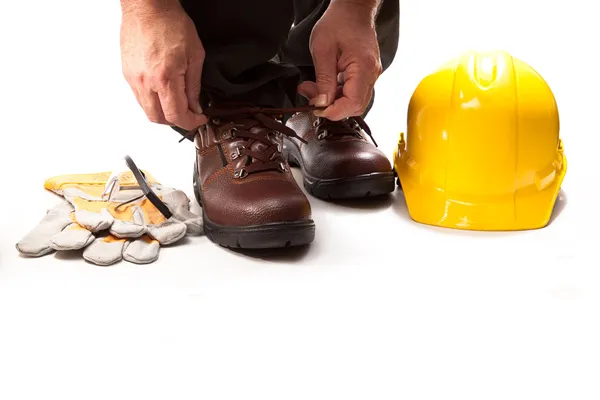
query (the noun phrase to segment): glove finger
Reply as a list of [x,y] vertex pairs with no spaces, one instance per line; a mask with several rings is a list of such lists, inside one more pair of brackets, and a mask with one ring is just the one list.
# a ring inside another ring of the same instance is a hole
[[126,261],[137,264],[148,264],[158,260],[160,249],[160,245],[158,241],[154,240],[148,236],[146,234],[140,238],[130,242],[123,253],[123,257]]
[[109,229],[110,233],[116,237],[121,238],[138,238],[147,232],[147,230],[143,216],[140,210],[136,206],[133,210],[131,215],[128,220],[124,220],[119,218],[115,219],[113,223]]
[[130,222],[118,220],[115,220],[111,226],[109,230],[112,235],[119,238],[139,238],[148,231],[145,226]]
[[23,237],[16,245],[17,250],[23,255],[31,257],[40,257],[54,251],[50,244],[50,239],[72,223],[71,213],[74,209],[70,203],[63,201],[58,205],[47,212],[47,213],[34,228]]
[[108,229],[113,223],[114,219],[107,209],[102,209],[99,213],[83,209],[79,209],[75,211],[75,219],[78,224],[92,232],[97,232]]
[[148,235],[155,239],[162,245],[167,245],[176,242],[185,236],[187,229],[186,224],[183,223],[174,219],[170,219],[170,220],[158,225],[150,225],[147,227],[148,231]]
[[184,192],[180,190],[176,190],[169,188],[162,188],[160,193],[163,201],[169,208],[174,209],[181,207],[189,209],[189,204],[190,200]]
[[188,233],[195,234],[201,234],[204,232],[203,225],[203,220],[201,215],[197,215],[189,210],[189,205],[190,201],[187,195],[182,190],[175,190],[171,191],[165,191],[162,197],[163,202],[167,205],[173,214],[174,218],[186,224]]
[[203,220],[202,216],[197,215],[186,209],[181,208],[173,211],[173,216],[178,220],[182,222],[186,225],[188,233],[192,234],[199,235],[204,233]]
[[93,233],[81,226],[75,223],[72,223],[60,232],[52,237],[50,240],[50,247],[55,250],[62,251],[75,250],[82,249],[94,241],[94,237]]
[[116,238],[110,235],[106,235],[108,236],[96,238],[89,246],[87,246],[83,252],[83,258],[89,262],[101,266],[108,266],[116,263],[122,260],[124,251],[127,243],[127,239],[122,239]]

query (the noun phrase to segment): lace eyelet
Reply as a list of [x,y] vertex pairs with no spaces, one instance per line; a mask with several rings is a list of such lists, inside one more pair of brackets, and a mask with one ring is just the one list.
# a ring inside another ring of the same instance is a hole
[[211,122],[216,125],[220,125],[221,122],[219,118],[213,118]]
[[223,133],[222,137],[224,140],[228,140],[234,138],[237,131],[237,128],[234,127],[228,130]]
[[321,140],[327,137],[328,133],[328,131],[326,130],[324,130],[319,133],[318,134],[317,139],[320,140]]
[[234,171],[234,178],[238,179],[242,179],[248,176],[248,174],[244,168]]
[[235,151],[230,154],[231,159],[234,160],[243,155],[244,146],[239,146],[241,147],[237,147]]
[[281,149],[282,149],[280,145],[278,145],[278,151],[273,152],[269,158],[270,161],[272,161],[280,157],[282,157],[282,153]]
[[321,122],[321,120],[322,119],[318,118],[313,122],[313,127],[315,127],[315,128],[319,126]]

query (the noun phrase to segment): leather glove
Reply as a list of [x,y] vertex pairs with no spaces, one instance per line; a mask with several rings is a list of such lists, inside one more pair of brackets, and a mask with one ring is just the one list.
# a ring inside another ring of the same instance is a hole
[[[158,258],[160,246],[175,243],[187,234],[203,234],[202,218],[189,210],[189,199],[184,192],[163,186],[148,173],[139,171],[128,157],[133,171],[119,174],[117,179],[109,172],[86,174],[67,175],[50,178],[45,182],[45,188],[61,196],[65,199],[47,213],[37,225],[15,245],[20,253],[27,256],[38,257],[57,251],[84,249],[83,257],[90,262],[99,265],[111,265],[123,259],[130,262],[141,264],[153,262]],[[112,182],[113,186],[107,199],[106,192],[107,184]]]

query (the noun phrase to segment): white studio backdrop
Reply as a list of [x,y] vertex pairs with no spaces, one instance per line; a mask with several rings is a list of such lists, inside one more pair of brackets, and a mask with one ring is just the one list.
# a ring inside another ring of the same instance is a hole
[[162,251],[159,261],[145,267],[122,263],[106,269],[89,265],[74,255],[31,260],[19,257],[13,246],[57,200],[41,187],[46,177],[73,172],[93,172],[111,168],[126,154],[166,183],[191,193],[193,147],[169,129],[148,123],[121,74],[119,43],[119,2],[44,1],[4,2],[0,7],[0,130],[0,176],[2,180],[0,236],[0,399],[250,399],[478,399],[598,399],[600,395],[600,329],[599,184],[598,150],[599,70],[597,13],[593,3],[581,0],[568,2],[464,0],[402,0],[398,57],[376,85],[376,103],[367,120],[381,148],[391,156],[400,132],[405,129],[406,107],[417,82],[442,63],[466,49],[503,49],[533,66],[547,80],[557,99],[568,169],[563,188],[560,213],[551,225],[539,231],[512,233],[459,232],[420,226],[409,219],[399,191],[388,201],[356,207],[333,205],[311,198],[317,229],[316,242],[307,250],[285,254],[246,255],[219,248],[202,237]]

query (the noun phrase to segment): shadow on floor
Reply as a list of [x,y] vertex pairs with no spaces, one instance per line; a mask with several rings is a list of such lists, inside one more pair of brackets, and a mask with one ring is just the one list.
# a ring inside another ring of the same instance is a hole
[[79,249],[81,250],[56,251],[53,256],[57,259],[64,261],[84,261],[83,254],[83,249]]
[[[185,246],[189,245],[192,241],[192,240],[189,235],[187,235],[182,238],[174,243],[167,245],[161,245],[161,248],[175,248],[181,246]],[[206,238],[207,241],[209,239],[203,234],[199,235],[194,235],[194,237],[199,237]]]
[[255,259],[259,259],[271,262],[296,262],[302,260],[309,252],[312,244],[307,245],[283,248],[269,249],[238,249],[224,248],[237,255]]
[[565,208],[568,202],[568,199],[566,193],[561,189],[558,194],[552,213],[550,219],[549,224],[552,224],[555,220],[562,212]]
[[325,202],[327,203],[336,206],[355,209],[356,210],[367,211],[371,211],[380,210],[388,208],[392,205],[395,200],[395,196],[390,194],[386,195],[372,197],[367,197],[355,199],[341,200],[332,200]]

